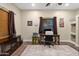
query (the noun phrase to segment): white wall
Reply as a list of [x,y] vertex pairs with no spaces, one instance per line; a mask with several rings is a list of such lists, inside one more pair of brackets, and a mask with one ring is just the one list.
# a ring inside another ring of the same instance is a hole
[[[76,15],[79,16],[79,9],[77,10],[76,11]],[[79,31],[78,32],[78,37],[77,42],[79,46]],[[78,28],[79,26],[79,21],[78,23]],[[79,28],[77,29],[79,30]]]
[[[40,19],[38,18],[42,16],[43,17],[51,17],[51,18],[55,16],[57,17],[57,22],[58,34],[60,34],[61,40],[70,40],[70,24],[69,20],[74,17],[75,17],[75,12],[73,11],[54,11],[56,10],[52,11],[46,11],[42,10],[44,11],[22,11],[22,36],[25,41],[30,40],[32,40],[32,36],[33,32],[38,32],[39,30],[39,25]],[[64,24],[64,28],[60,28],[59,25],[59,18],[64,18],[64,22],[66,22]],[[33,21],[33,26],[27,26],[27,21],[29,20]],[[38,25],[36,28],[35,25]]]
[[[67,10],[63,11],[54,11],[56,10],[52,11],[54,10],[46,11],[45,10],[39,11],[22,11],[21,13],[20,9],[19,9],[15,6],[12,4],[5,4],[1,3],[3,4],[0,3],[0,7],[1,6],[9,10],[11,10],[16,14],[15,17],[15,24],[17,35],[23,34],[22,35],[23,40],[27,41],[28,39],[29,41],[32,40],[32,36],[33,32],[38,32],[39,30],[39,25],[40,19],[38,18],[42,16],[43,17],[51,17],[51,18],[55,16],[57,17],[57,22],[58,34],[60,34],[61,41],[62,40],[70,40],[70,24],[69,20],[74,17],[75,17],[75,11],[65,11]],[[64,18],[64,19],[65,25],[64,23],[64,28],[60,28],[59,25],[59,18]],[[33,26],[27,26],[27,22],[28,20],[32,20],[33,22]],[[79,11],[77,11],[76,14],[79,14]],[[34,26],[37,25],[37,27]]]
[[16,14],[15,17],[15,25],[17,34],[16,32],[16,34],[19,35],[20,35],[22,30],[21,29],[21,11],[16,7],[12,4],[4,3],[0,3],[0,6],[12,11]]

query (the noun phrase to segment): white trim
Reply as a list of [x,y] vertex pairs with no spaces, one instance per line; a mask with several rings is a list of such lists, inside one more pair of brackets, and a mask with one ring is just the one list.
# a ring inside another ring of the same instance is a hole
[[69,42],[69,40],[60,40],[60,42]]
[[75,46],[79,47],[79,45],[76,43],[72,41],[69,41],[74,44],[75,44]]
[[23,40],[23,42],[30,41],[31,42],[33,41],[29,39],[27,40]]
[[69,42],[75,45],[75,46],[79,47],[79,45],[76,43],[72,41],[68,40],[62,40],[59,42]]
[[[79,45],[76,43],[72,41],[68,40],[62,40],[59,42],[69,42],[73,44],[78,47],[79,47]],[[32,40],[28,39],[30,40],[23,40],[23,42],[29,41],[32,42]]]

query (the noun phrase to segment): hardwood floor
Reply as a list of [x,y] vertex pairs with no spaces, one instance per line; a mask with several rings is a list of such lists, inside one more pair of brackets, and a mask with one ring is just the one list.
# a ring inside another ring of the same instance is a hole
[[27,46],[24,42],[12,55],[10,56],[20,56],[21,54]]

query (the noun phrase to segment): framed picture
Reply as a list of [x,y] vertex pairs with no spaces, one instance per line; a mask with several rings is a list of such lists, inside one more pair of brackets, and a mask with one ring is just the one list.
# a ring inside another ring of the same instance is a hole
[[60,27],[64,27],[64,18],[60,18],[59,25]]
[[32,26],[32,21],[27,21],[27,26]]

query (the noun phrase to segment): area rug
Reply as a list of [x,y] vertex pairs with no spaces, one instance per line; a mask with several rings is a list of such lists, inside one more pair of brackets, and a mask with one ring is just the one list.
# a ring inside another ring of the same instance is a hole
[[22,56],[78,56],[79,54],[79,52],[77,51],[71,47],[67,45],[59,45],[51,46],[51,48],[47,47],[49,46],[39,45],[28,45],[26,49],[25,47],[25,49],[21,55]]

